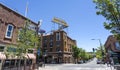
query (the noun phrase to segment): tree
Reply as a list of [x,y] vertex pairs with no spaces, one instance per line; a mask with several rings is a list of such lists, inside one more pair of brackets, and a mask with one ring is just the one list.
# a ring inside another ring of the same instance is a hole
[[[26,65],[26,57],[24,55],[27,55],[28,52],[28,49],[32,48],[31,49],[36,49],[39,42],[39,38],[36,31],[33,30],[30,28],[30,24],[33,24],[30,22],[29,21],[26,21],[25,26],[19,31],[19,40],[18,40],[18,51],[20,51],[21,52],[21,54],[20,53],[18,53],[21,56],[22,53],[22,56],[25,59],[25,65]],[[21,57],[20,58],[21,58]]]
[[116,38],[120,41],[120,0],[93,0],[93,1],[96,5],[96,9],[99,11],[95,12],[98,14],[96,15],[101,15],[105,17],[107,21],[108,22],[104,22],[104,27],[109,30],[110,30],[110,32],[114,34]]
[[79,56],[80,56],[83,61],[85,57],[85,50],[84,50],[81,48],[79,48],[80,52]]
[[73,56],[76,61],[75,62],[75,63],[78,62],[78,58],[81,56],[79,56],[80,52],[79,48],[77,46],[73,46],[72,48],[73,52]]
[[98,47],[96,51],[96,56],[98,59],[102,59],[104,56],[102,53],[102,52],[105,53],[105,49],[104,46],[102,46],[102,50],[101,51],[101,47]]

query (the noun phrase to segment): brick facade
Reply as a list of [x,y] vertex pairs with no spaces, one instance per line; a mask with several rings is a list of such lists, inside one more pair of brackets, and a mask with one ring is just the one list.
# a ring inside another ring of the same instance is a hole
[[107,39],[107,40],[104,46],[105,46],[106,52],[106,61],[110,61],[114,63],[112,64],[120,64],[120,44],[116,38],[112,35],[110,35]]
[[[72,50],[72,46],[75,45],[76,45],[76,41],[67,36],[67,33],[63,31],[56,31],[52,33],[53,34],[43,36],[42,44],[43,48],[42,46],[43,50],[43,54],[45,55],[46,53],[46,62],[49,63],[53,63],[51,62],[56,63],[73,63],[74,62],[73,59],[72,52],[73,54]],[[57,32],[60,36],[60,39],[58,36],[59,40],[57,40],[57,39]]]
[[[30,19],[26,18],[18,13],[5,6],[0,3],[0,43],[6,44],[4,43],[11,44],[16,44],[18,39],[18,32],[19,28],[23,27],[26,20],[28,20]],[[12,24],[14,27],[12,35],[12,37],[13,38],[9,39],[5,37],[7,26],[8,24]],[[36,27],[38,25],[36,23],[30,20],[30,22],[32,22],[32,25],[33,23]]]

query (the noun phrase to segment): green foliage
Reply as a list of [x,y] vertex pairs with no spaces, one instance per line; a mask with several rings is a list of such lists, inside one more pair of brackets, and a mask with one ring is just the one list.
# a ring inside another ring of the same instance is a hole
[[73,56],[75,59],[79,58],[80,51],[78,47],[76,46],[74,46],[72,47],[73,51]]
[[97,15],[101,15],[105,17],[106,19],[107,21],[108,19],[108,22],[104,22],[104,27],[109,30],[110,30],[110,32],[114,34],[117,38],[119,41],[120,39],[120,0],[93,0],[93,1],[96,5],[97,12],[96,13]]
[[12,57],[14,57],[16,53],[16,50],[14,50],[14,46],[12,45],[7,45],[5,48],[4,52],[7,58],[10,57],[14,56]]
[[19,37],[17,45],[8,45],[5,49],[5,53],[7,57],[13,57],[13,59],[16,55],[18,58],[25,58],[25,54],[29,51],[27,50],[31,48],[32,49],[33,49],[37,48],[39,41],[39,37],[37,36],[36,32],[30,29],[29,26],[31,23],[28,21],[26,21],[25,25],[19,32],[18,30],[19,35],[18,33]]
[[102,59],[104,57],[104,53],[103,55],[102,52],[105,53],[105,49],[103,45],[101,49],[101,47],[98,47],[96,52],[96,56],[98,59]]
[[26,24],[24,28],[21,29],[23,30],[19,31],[19,38],[18,43],[19,45],[18,46],[22,51],[23,53],[27,53],[27,50],[30,48],[38,48],[36,47],[39,42],[39,39],[36,33],[34,32],[36,31],[34,31],[29,28],[29,25],[32,24],[28,21],[26,21]]
[[83,49],[81,48],[76,47],[78,46],[74,46],[72,47],[73,51],[73,57],[76,59],[88,60],[88,59],[92,58],[92,55],[88,53]]

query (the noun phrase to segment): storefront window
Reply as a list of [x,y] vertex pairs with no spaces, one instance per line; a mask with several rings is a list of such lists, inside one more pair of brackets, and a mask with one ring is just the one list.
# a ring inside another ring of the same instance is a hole
[[117,57],[113,57],[113,61],[114,65],[116,65],[120,64],[118,58]]
[[4,67],[9,67],[11,62],[9,61],[11,60],[5,60]]
[[33,53],[33,50],[28,50],[28,53]]
[[32,59],[28,59],[27,61],[27,65],[31,65],[32,63]]

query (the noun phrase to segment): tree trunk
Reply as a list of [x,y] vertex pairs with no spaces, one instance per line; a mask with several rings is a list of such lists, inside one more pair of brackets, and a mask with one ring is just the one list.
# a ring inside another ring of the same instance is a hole
[[25,57],[24,64],[24,70],[26,70],[26,59]]
[[0,66],[0,70],[3,70],[4,66],[4,60],[1,60]]

